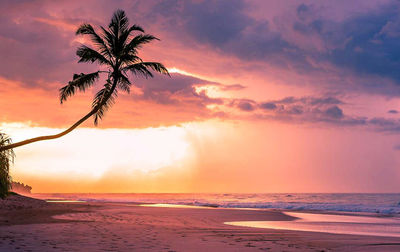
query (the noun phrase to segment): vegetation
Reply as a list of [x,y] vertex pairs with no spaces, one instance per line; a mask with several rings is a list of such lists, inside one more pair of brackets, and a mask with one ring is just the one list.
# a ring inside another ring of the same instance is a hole
[[[15,155],[13,149],[6,149],[8,150],[0,151],[0,198],[4,199],[8,194],[9,189],[10,191],[11,185],[11,178],[9,174],[9,169],[11,164],[13,163]],[[11,139],[5,134],[0,132],[0,147],[6,146],[11,144]]]
[[95,126],[103,118],[106,112],[115,102],[118,92],[130,93],[131,82],[128,77],[128,73],[135,75],[141,75],[147,78],[153,76],[153,72],[169,75],[168,71],[163,64],[156,62],[145,62],[138,55],[138,50],[145,44],[158,39],[151,35],[144,33],[144,29],[137,25],[130,25],[125,13],[123,10],[117,10],[113,15],[108,27],[100,26],[99,33],[89,24],[83,24],[76,30],[76,35],[85,35],[89,37],[93,43],[93,47],[82,45],[77,49],[76,53],[79,58],[79,63],[96,63],[102,68],[92,73],[86,73],[74,74],[72,79],[67,85],[60,89],[60,102],[63,103],[77,92],[84,92],[95,84],[99,79],[101,74],[105,75],[105,82],[92,101],[92,107],[91,111],[66,130],[58,134],[38,137],[15,143],[11,143],[10,139],[2,135],[4,140],[0,146],[2,175],[1,186],[5,190],[9,189],[10,182],[8,172],[10,164],[14,157],[13,148],[39,141],[54,139],[61,137],[72,131],[86,120],[93,116]]
[[12,181],[11,188],[12,191],[18,193],[26,194],[30,194],[32,189],[32,187],[23,183],[18,182],[14,181]]

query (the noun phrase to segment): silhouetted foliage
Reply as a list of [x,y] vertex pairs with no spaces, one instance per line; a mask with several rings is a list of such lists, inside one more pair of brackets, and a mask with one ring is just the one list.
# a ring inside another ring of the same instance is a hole
[[[74,74],[73,79],[64,87],[60,89],[60,103],[64,102],[77,91],[83,91],[92,86],[99,77],[99,73],[107,73],[106,82],[101,90],[97,92],[92,103],[92,109],[97,111],[94,114],[94,124],[97,125],[104,116],[105,112],[115,103],[115,99],[119,90],[124,92],[129,93],[131,84],[127,75],[129,71],[135,75],[142,75],[147,78],[153,76],[152,71],[158,72],[164,74],[168,74],[168,70],[160,63],[156,62],[144,62],[137,54],[139,49],[145,44],[158,39],[152,35],[144,34],[144,29],[137,25],[130,26],[124,11],[118,9],[114,14],[108,28],[100,27],[101,33],[96,32],[94,28],[89,24],[82,24],[78,29],[76,35],[87,35],[94,44],[94,49],[84,45],[79,47],[76,54],[79,58],[79,62],[83,62],[96,63],[108,69],[106,70],[100,70],[93,73],[85,74]],[[135,35],[132,32],[141,33]]]
[[30,194],[32,189],[32,187],[23,183],[18,182],[14,181],[12,181],[11,187],[11,191],[18,193],[25,194]]
[[[4,199],[8,194],[8,192],[11,187],[11,178],[9,174],[9,170],[11,163],[13,163],[15,155],[12,148],[8,150],[2,151],[0,153],[0,198]],[[5,146],[11,144],[11,139],[5,134],[0,132],[0,146]]]

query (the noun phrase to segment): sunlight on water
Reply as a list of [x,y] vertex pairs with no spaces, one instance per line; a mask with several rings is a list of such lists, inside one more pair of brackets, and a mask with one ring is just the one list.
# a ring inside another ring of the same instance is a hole
[[225,222],[225,224],[238,226],[260,228],[265,228],[287,230],[302,231],[321,232],[339,234],[367,235],[374,236],[400,237],[400,218],[378,217],[352,216],[325,214],[295,213],[284,212],[286,214],[299,219],[292,221],[249,221]]
[[40,199],[51,200],[81,200],[91,202],[119,202],[132,203],[155,204],[168,204],[181,205],[202,206],[237,209],[273,209],[307,211],[310,210],[343,212],[362,212],[366,213],[400,215],[400,194],[289,194],[199,194],[177,193],[164,193],[160,194],[154,193],[74,193],[49,193],[43,194],[32,194],[32,196]]
[[46,200],[46,202],[57,203],[81,203],[86,201],[76,200]]
[[198,206],[188,205],[172,204],[142,204],[139,206],[146,207],[159,207],[176,208],[210,208],[212,207]]

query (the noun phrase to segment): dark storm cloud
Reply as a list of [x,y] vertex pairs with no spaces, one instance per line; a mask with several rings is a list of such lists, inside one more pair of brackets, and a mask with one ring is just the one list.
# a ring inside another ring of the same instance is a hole
[[[300,4],[287,12],[268,19],[256,19],[250,15],[250,4],[242,0],[192,1],[167,0],[150,3],[132,2],[128,7],[135,10],[135,20],[140,20],[146,23],[152,22],[166,32],[176,34],[180,41],[186,45],[205,44],[223,54],[232,55],[247,61],[262,61],[286,69],[294,70],[301,74],[330,73],[319,63],[328,62],[343,70],[350,71],[356,76],[371,75],[392,80],[396,84],[400,83],[400,48],[399,44],[400,32],[399,2],[394,2],[376,8],[367,12],[355,12],[338,21],[320,14],[320,9],[315,7],[318,3],[312,5]],[[0,74],[8,78],[18,78],[33,81],[40,79],[56,80],[66,82],[70,78],[63,69],[78,68],[73,64],[76,59],[74,55],[75,50],[71,43],[74,36],[72,31],[67,32],[39,20],[53,18],[48,11],[41,7],[44,3],[37,2],[34,12],[27,6],[31,2],[12,1],[4,1],[0,13],[0,42],[3,59],[2,63],[9,62],[2,67]],[[384,81],[375,80],[357,83],[365,89],[397,96],[400,92],[397,87],[381,90]],[[318,49],[310,43],[307,49],[297,43],[305,38],[322,43]],[[82,22],[66,15],[62,18],[73,24]],[[104,8],[117,8],[113,2],[105,3]],[[24,69],[25,73],[19,76],[20,70]],[[299,36],[287,36],[289,32]],[[142,9],[144,5],[147,9],[144,14]],[[267,4],[262,8],[269,8]],[[285,29],[276,29],[281,26]]]
[[[400,29],[399,2],[395,2],[382,6],[368,12],[356,12],[340,20],[333,20],[328,16],[320,15],[320,10],[313,5],[300,4],[291,11],[293,15],[275,17],[274,22],[252,18],[248,12],[248,7],[243,0],[227,1],[206,1],[196,2],[170,1],[169,9],[173,9],[175,23],[180,24],[179,34],[185,33],[189,34],[195,42],[207,44],[222,53],[234,55],[243,60],[260,60],[279,67],[293,69],[302,74],[322,73],[329,74],[323,63],[327,62],[335,66],[342,71],[351,71],[353,76],[363,77],[370,76],[389,79],[396,84],[400,84],[400,47],[398,42],[400,38]],[[391,89],[384,89],[384,80],[371,80],[357,84],[369,92],[382,92],[388,95],[399,95],[399,90],[396,86]],[[320,42],[320,48],[310,46],[306,49],[297,43],[306,38]],[[169,15],[170,12],[161,11],[160,5],[168,5],[163,2],[154,8],[164,15]],[[293,33],[298,35],[296,39],[287,37],[287,33]],[[272,29],[271,26],[281,26],[286,29]]]

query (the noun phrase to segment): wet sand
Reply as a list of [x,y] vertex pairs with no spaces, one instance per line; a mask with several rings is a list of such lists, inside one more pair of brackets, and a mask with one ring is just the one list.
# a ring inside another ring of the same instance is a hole
[[266,210],[261,211],[206,208],[182,208],[144,207],[136,204],[100,203],[46,203],[42,201],[34,201],[27,203],[25,199],[14,196],[14,203],[0,203],[0,251],[400,251],[400,238],[348,235],[254,228],[230,226],[222,223],[230,221],[251,221],[270,220],[279,221],[292,220],[292,217],[285,215],[279,211]]

